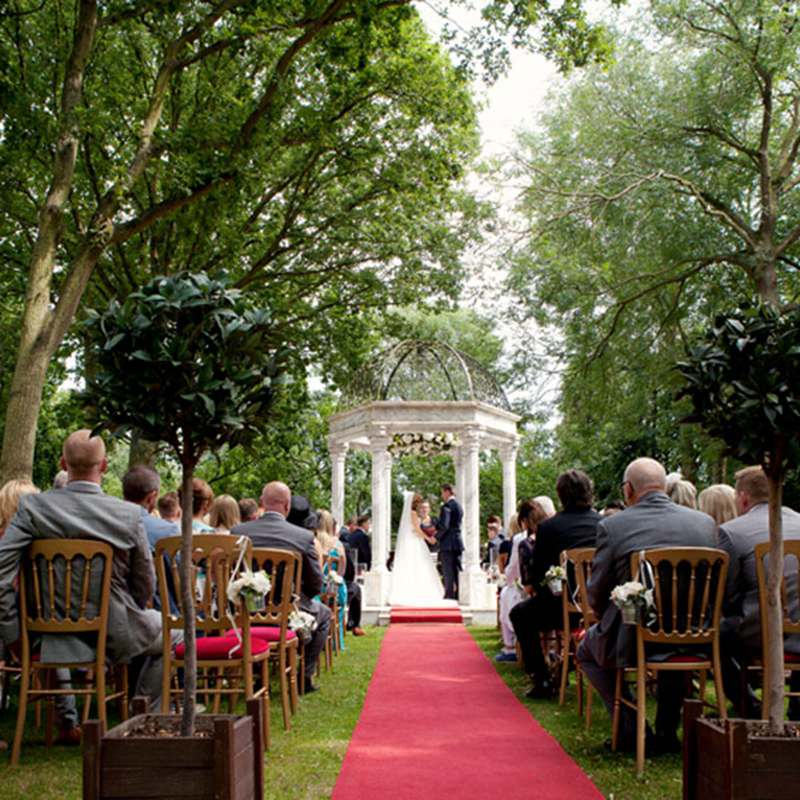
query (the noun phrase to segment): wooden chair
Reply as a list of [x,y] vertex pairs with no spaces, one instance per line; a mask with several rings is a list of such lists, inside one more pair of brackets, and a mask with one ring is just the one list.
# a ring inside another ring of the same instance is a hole
[[[336,655],[345,648],[344,639],[344,631],[346,624],[346,603],[342,606],[336,593],[324,593],[321,598],[331,609],[332,614],[331,627],[331,635],[332,653]],[[346,564],[346,557],[343,552],[341,555],[335,556],[329,554],[325,559],[323,573],[327,578],[334,569],[343,578]]]
[[[217,705],[222,694],[233,699],[244,690],[245,700],[262,699],[264,706],[264,745],[269,748],[269,681],[268,664],[271,647],[269,642],[251,638],[249,613],[241,600],[231,603],[227,598],[227,585],[243,547],[245,564],[252,558],[251,540],[216,534],[193,535],[192,574],[192,596],[195,600],[195,630],[204,635],[196,639],[198,684],[204,683],[203,691],[214,697]],[[163,667],[161,713],[169,713],[171,698],[181,695],[181,689],[172,685],[171,675],[184,665],[184,644],[172,647],[171,634],[172,630],[184,630],[184,606],[180,568],[181,536],[162,538],[157,542],[155,560],[161,599],[168,596],[168,570],[175,590],[175,611],[171,610],[168,602],[162,602],[163,638]],[[256,691],[254,676],[256,666],[260,669],[261,687]]]
[[[123,668],[116,669],[117,689],[109,694],[106,688],[106,650],[108,615],[113,557],[113,547],[98,540],[65,539],[36,540],[30,547],[21,569],[19,591],[21,642],[20,697],[15,735],[11,756],[11,766],[19,762],[28,703],[45,697],[50,698],[60,695],[80,695],[97,700],[99,719],[106,725],[106,704],[113,699],[119,701],[122,718],[127,719],[127,671]],[[95,658],[90,661],[52,663],[34,658],[32,651],[32,640],[42,636],[55,637],[64,635],[81,637],[91,643]],[[57,668],[76,669],[89,669],[84,687],[62,688],[49,679]]]
[[[612,730],[612,749],[617,749],[621,704],[635,710],[637,717],[636,742],[636,765],[639,776],[644,772],[646,721],[646,682],[648,674],[657,675],[659,671],[682,671],[688,673],[700,672],[700,700],[704,701],[707,670],[713,671],[718,712],[722,720],[727,718],[725,698],[722,681],[719,640],[719,624],[728,566],[728,555],[724,551],[712,548],[657,548],[644,551],[644,559],[651,565],[654,579],[655,622],[651,628],[641,623],[636,626],[636,667],[632,670],[636,676],[636,699],[632,702],[623,696],[624,669],[619,669],[617,673]],[[660,660],[647,659],[646,646],[651,644],[676,649],[677,653]],[[641,553],[631,553],[631,575],[638,576]]]
[[[793,635],[800,635],[800,540],[785,540],[783,544],[784,554],[783,576],[781,582],[781,600],[784,636]],[[766,619],[768,605],[767,594],[767,573],[766,564],[769,553],[769,541],[755,546],[756,571],[758,584],[761,625],[763,678],[762,715],[764,719],[768,719],[768,699],[771,688],[769,681],[769,654]],[[784,652],[784,669],[789,672],[800,671],[800,655]],[[800,692],[785,690],[785,697],[800,697]],[[794,559],[794,570],[790,567]],[[795,618],[791,617],[794,608]]]
[[298,553],[286,550],[254,548],[252,552],[253,570],[263,570],[270,575],[271,585],[264,609],[250,614],[251,636],[270,642],[272,646],[272,657],[277,660],[280,685],[284,730],[290,730],[290,714],[296,713],[298,704],[297,672],[299,641],[294,632],[288,628],[289,617],[293,609],[293,599],[295,592],[296,563],[302,560]]
[[[566,550],[561,553],[561,565],[568,579],[562,583],[563,634],[562,639],[562,659],[559,704],[564,706],[571,658],[574,663],[579,716],[584,716],[584,678],[576,657],[577,649],[586,631],[596,621],[592,610],[588,603],[586,589],[591,572],[591,566],[596,548],[585,547]],[[591,684],[587,683],[587,689],[585,709],[586,713],[585,721],[587,731],[591,726],[592,692]],[[578,628],[571,628],[571,617],[575,615],[580,615],[580,624]],[[574,583],[570,584],[570,572]]]

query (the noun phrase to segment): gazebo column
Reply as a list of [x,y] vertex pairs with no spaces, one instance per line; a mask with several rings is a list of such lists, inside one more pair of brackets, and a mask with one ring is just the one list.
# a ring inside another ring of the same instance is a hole
[[345,469],[346,455],[349,448],[346,443],[330,443],[329,448],[332,469],[331,482],[331,513],[340,527],[346,523],[344,518],[345,508]]
[[462,500],[464,495],[464,474],[465,460],[464,453],[460,445],[453,451],[454,473],[455,471],[454,484],[456,496]]
[[372,458],[371,484],[372,498],[372,566],[365,578],[365,590],[364,605],[380,607],[385,604],[388,596],[388,571],[386,566],[391,519],[390,510],[390,496],[391,456],[387,449],[391,441],[387,435],[370,436],[369,450]]
[[519,444],[515,441],[504,445],[498,450],[502,466],[503,486],[503,520],[506,532],[512,517],[516,512],[517,506],[516,477],[516,463]]
[[463,473],[462,502],[464,511],[463,530],[465,549],[463,557],[463,570],[460,583],[460,601],[464,606],[481,608],[485,605],[487,580],[480,567],[480,503],[479,499],[480,487],[480,452],[483,438],[479,429],[469,429],[462,438]]

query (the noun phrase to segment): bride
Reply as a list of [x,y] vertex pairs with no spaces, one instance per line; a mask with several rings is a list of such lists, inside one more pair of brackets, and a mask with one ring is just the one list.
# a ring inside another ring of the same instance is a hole
[[398,533],[391,577],[390,604],[421,607],[444,605],[444,593],[443,586],[430,553],[426,545],[426,541],[434,541],[421,530],[417,509],[422,500],[421,496],[411,492],[405,492],[405,500]]

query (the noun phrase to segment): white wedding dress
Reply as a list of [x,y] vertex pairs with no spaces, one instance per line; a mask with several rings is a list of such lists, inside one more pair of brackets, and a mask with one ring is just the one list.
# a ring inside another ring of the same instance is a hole
[[443,586],[432,557],[425,542],[414,529],[411,504],[414,496],[414,492],[406,492],[403,511],[399,527],[391,576],[389,603],[393,606],[409,606],[425,608],[445,607],[453,605],[453,601],[444,600]]

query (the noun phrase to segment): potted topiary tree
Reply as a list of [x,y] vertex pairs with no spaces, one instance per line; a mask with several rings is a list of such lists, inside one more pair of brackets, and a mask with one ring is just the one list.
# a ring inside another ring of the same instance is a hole
[[[784,655],[781,600],[783,565],[782,506],[783,487],[787,470],[800,464],[800,311],[793,309],[783,313],[770,305],[757,305],[717,318],[713,327],[678,368],[686,382],[681,394],[690,398],[694,411],[687,421],[699,422],[708,433],[724,441],[729,453],[746,463],[762,464],[769,486],[769,527],[768,610],[766,624],[769,670],[765,683],[770,689],[765,699],[768,713],[767,723],[732,721],[725,727],[699,718],[698,706],[687,705],[688,724],[685,728],[684,797],[745,797],[787,798],[796,796],[800,765],[800,731],[784,725]],[[710,749],[719,753],[721,760],[697,757],[699,750],[707,756]],[[718,786],[719,796],[711,789]]]
[[[197,680],[192,565],[192,481],[196,465],[204,452],[243,443],[263,430],[276,394],[280,356],[271,337],[270,316],[266,310],[252,308],[244,295],[223,278],[213,280],[201,273],[157,278],[119,303],[114,300],[104,312],[92,315],[87,322],[87,335],[97,348],[86,391],[90,407],[100,422],[97,430],[108,429],[119,435],[135,428],[147,440],[166,443],[182,466],[181,585],[183,594],[185,659],[182,719],[179,734],[188,749],[199,752],[200,745],[194,740]],[[84,763],[85,782],[103,784],[92,779],[104,767],[102,753],[90,763]],[[253,746],[254,757],[263,765],[262,749]],[[152,770],[154,762],[142,758],[142,768]],[[126,742],[116,737],[114,745],[117,751]],[[220,767],[205,763],[206,772]],[[165,786],[164,797],[172,796],[172,790]],[[105,796],[100,788],[92,797]],[[253,764],[256,775],[260,764]]]

